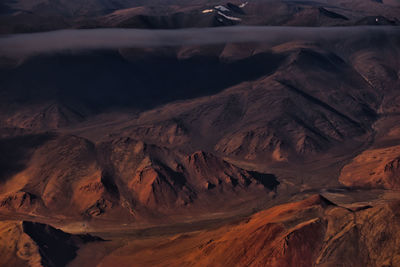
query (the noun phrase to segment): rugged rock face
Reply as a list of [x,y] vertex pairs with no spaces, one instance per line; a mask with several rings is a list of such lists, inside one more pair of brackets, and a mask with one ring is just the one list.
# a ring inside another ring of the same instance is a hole
[[250,192],[260,197],[268,197],[267,192],[273,192],[279,183],[274,175],[251,172],[241,169],[209,153],[200,151],[187,156],[182,153],[148,144],[128,138],[122,138],[96,145],[85,139],[73,136],[54,135],[51,139],[40,145],[34,150],[31,158],[12,175],[7,177],[1,192],[0,208],[7,211],[35,214],[58,214],[66,216],[111,217],[136,219],[149,212],[156,213],[166,213],[172,210],[177,213],[181,209],[194,209],[198,204],[204,211],[208,209],[206,203],[211,200],[222,203],[227,199],[233,198],[232,203],[226,206],[239,204],[245,202]]
[[76,256],[76,252],[80,245],[88,242],[101,241],[102,239],[88,235],[73,235],[69,234],[45,224],[26,221],[2,221],[0,224],[0,264],[3,266],[40,266],[47,267],[64,266]]
[[[115,218],[140,220],[172,213],[204,212],[230,209],[254,201],[266,201],[276,196],[279,183],[275,175],[269,173],[268,168],[293,163],[300,165],[321,158],[352,153],[370,140],[373,132],[373,124],[381,111],[395,110],[394,102],[388,109],[388,97],[396,96],[398,60],[398,36],[382,33],[366,38],[357,36],[352,41],[323,43],[300,41],[287,42],[276,45],[247,43],[161,48],[126,48],[116,51],[96,51],[62,54],[39,55],[23,60],[14,68],[7,68],[0,75],[4,106],[0,109],[1,133],[5,135],[0,141],[0,183],[0,208],[5,211],[85,218]],[[395,158],[389,158],[384,173],[384,188],[396,188],[397,170]],[[109,63],[116,68],[115,75],[108,75]],[[349,178],[345,185],[355,185],[357,178]],[[55,73],[52,77],[39,74],[50,70]],[[296,190],[300,187],[289,182],[284,185]],[[372,48],[370,44],[382,47],[385,52]],[[93,67],[88,63],[93,60],[99,63]],[[258,174],[254,169],[265,170]],[[34,87],[27,86],[35,80]],[[50,130],[57,133],[45,133]]]
[[[228,233],[219,239],[214,240],[199,250],[199,257],[204,259],[209,264],[216,261],[218,266],[222,266],[226,264],[237,266],[311,266],[315,261],[322,246],[327,225],[326,220],[318,217],[318,213],[322,211],[322,207],[333,205],[321,196],[316,196],[312,198],[300,203],[289,204],[264,211],[253,216],[249,221],[232,228],[228,231],[236,234],[232,236]],[[302,220],[293,220],[300,215]],[[226,257],[226,262],[222,259],[222,255]],[[198,262],[198,266],[203,265]]]
[[52,212],[59,213],[64,213],[79,212],[90,203],[99,200],[103,195],[107,195],[107,191],[103,188],[96,187],[93,184],[97,183],[101,185],[101,170],[96,162],[95,151],[94,145],[86,140],[81,138],[70,136],[58,137],[54,136],[50,139],[36,148],[31,158],[13,175],[8,178],[2,191],[3,196],[2,207],[17,211],[21,208],[25,208],[25,212],[36,213],[43,212],[43,209],[47,209]]
[[[273,192],[278,184],[276,178],[272,175],[249,172],[239,168],[221,159],[210,153],[199,151],[188,156],[170,149],[148,144],[128,138],[122,138],[111,142],[106,142],[100,145],[98,149],[104,158],[100,160],[112,171],[115,183],[117,185],[120,197],[126,199],[133,209],[140,206],[153,211],[160,211],[185,207],[189,208],[199,205],[204,209],[209,197],[222,204],[222,200],[235,196],[239,199],[246,192],[252,191],[257,195],[261,194],[265,196],[267,192]],[[237,202],[232,198],[232,203]]]
[[354,158],[352,162],[347,165],[342,169],[339,181],[348,186],[394,189],[400,189],[400,169],[399,165],[400,159],[400,146],[392,146],[390,147],[366,150],[355,158]]
[[[257,233],[258,229],[265,229],[268,234],[275,233],[275,237],[266,239],[264,243],[262,239],[244,238],[244,243],[237,246],[239,248],[246,248],[246,253],[237,259],[250,266],[333,266],[340,263],[346,266],[382,266],[386,264],[394,266],[398,263],[399,251],[397,247],[388,248],[399,241],[399,237],[396,233],[400,225],[393,209],[399,206],[398,202],[360,211],[349,211],[333,204],[320,196],[316,196],[302,202],[280,206],[256,215],[246,224],[237,227],[244,230],[245,236],[259,238],[266,235]],[[212,251],[217,251],[219,244],[217,240]],[[258,252],[251,249],[258,246],[263,250]],[[392,227],[385,229],[381,227],[392,223]],[[271,220],[267,220],[272,214],[276,214]],[[350,257],[350,255],[357,255],[357,257]],[[224,244],[228,247],[233,248],[228,244]],[[242,259],[248,259],[245,263]],[[243,265],[240,262],[237,266]]]
[[[83,266],[87,265],[106,266],[312,266],[331,267],[335,266],[376,267],[400,266],[400,204],[397,191],[400,187],[400,90],[400,33],[398,27],[386,26],[399,24],[399,0],[372,1],[368,0],[308,1],[251,1],[247,2],[152,0],[51,0],[7,0],[0,3],[0,33],[29,32],[66,28],[133,27],[147,30],[88,30],[106,43],[79,38],[80,30],[40,33],[42,37],[78,35],[78,44],[59,41],[50,49],[36,51],[37,45],[47,43],[35,34],[0,37],[0,266]],[[68,234],[47,225],[19,220],[58,222],[74,229],[99,231],[111,241],[82,246],[86,242],[99,240],[94,237]],[[380,27],[247,27],[153,31],[148,29],[161,29],[242,25],[316,26],[345,26],[366,24]],[[149,35],[151,45],[130,48],[129,33]],[[246,36],[252,42],[243,42],[236,30]],[[116,32],[124,36],[118,40],[110,38]],[[188,33],[208,37],[198,40]],[[300,202],[291,202],[311,195],[316,194]],[[68,48],[61,51],[57,44]],[[77,49],[81,43],[86,49]]]
[[[102,260],[99,266],[111,266],[111,263],[139,263],[144,265],[159,266],[178,265],[187,266],[324,266],[398,266],[400,251],[398,245],[400,238],[398,233],[400,225],[398,218],[399,201],[390,202],[371,207],[345,208],[337,205],[320,195],[314,195],[302,201],[280,205],[255,214],[243,222],[209,231],[190,233],[170,238],[159,243],[154,246],[140,249],[133,253],[129,245],[119,249]],[[163,261],[154,257],[155,250]]]
[[41,266],[41,258],[37,244],[23,231],[22,222],[2,221],[0,231],[1,260],[0,261],[1,265],[8,266],[24,266],[28,265],[33,266]]

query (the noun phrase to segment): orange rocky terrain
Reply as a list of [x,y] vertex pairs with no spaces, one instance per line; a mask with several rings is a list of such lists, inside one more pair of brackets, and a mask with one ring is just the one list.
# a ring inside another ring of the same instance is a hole
[[99,242],[103,239],[87,235],[73,235],[65,233],[48,225],[26,221],[2,221],[0,224],[0,266],[63,266],[76,256],[76,252],[80,246],[86,243],[95,241]]
[[67,216],[85,218],[118,218],[124,220],[142,220],[146,218],[159,217],[163,214],[184,212],[199,213],[216,210],[231,209],[236,205],[244,205],[248,201],[253,201],[258,197],[265,199],[272,198],[274,191],[279,183],[274,175],[247,171],[237,167],[210,153],[200,151],[187,155],[124,137],[111,142],[106,142],[95,145],[86,139],[72,136],[45,135],[40,137],[34,136],[24,136],[26,144],[38,146],[36,149],[20,146],[21,152],[32,153],[31,159],[21,162],[25,168],[16,170],[4,181],[0,192],[1,196],[0,209],[9,212],[19,212],[35,215]]
[[340,182],[347,186],[372,187],[380,187],[388,189],[400,189],[400,146],[394,146],[386,148],[368,150],[362,153],[358,156],[349,164],[344,167],[339,178]]
[[[0,32],[31,32],[68,28],[62,31],[0,35],[0,266],[296,266],[391,267],[400,266],[400,124],[400,34],[397,1],[342,0],[337,3],[322,1],[257,1],[227,3],[219,1],[185,1],[181,4],[152,0],[148,5],[138,0],[96,1],[40,1],[18,0],[0,4]],[[72,29],[70,28],[134,27],[143,29]]]
[[[339,266],[399,266],[400,262],[398,245],[400,241],[398,234],[400,225],[398,219],[400,204],[398,199],[384,204],[379,204],[372,206],[354,206],[345,207],[337,205],[320,195],[312,195],[304,200],[277,206],[255,214],[244,220],[211,230],[196,231],[182,234],[134,240],[116,249],[98,262],[92,264],[98,266],[156,266]],[[74,266],[85,256],[81,254],[70,265]]]

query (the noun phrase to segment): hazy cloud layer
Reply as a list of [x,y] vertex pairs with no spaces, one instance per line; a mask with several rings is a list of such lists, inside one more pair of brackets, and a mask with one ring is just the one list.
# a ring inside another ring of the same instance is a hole
[[122,29],[98,29],[64,30],[49,32],[22,34],[5,35],[0,38],[0,56],[14,57],[15,56],[24,56],[39,53],[55,52],[65,50],[88,49],[114,49],[132,47],[156,47],[165,46],[198,45],[241,42],[261,42],[275,44],[294,40],[317,41],[323,42],[333,40],[338,41],[356,37],[367,38],[376,34],[400,35],[400,28],[396,27],[384,26],[370,27],[366,26],[352,27],[321,27],[317,28],[305,27],[274,27],[239,26],[235,27],[205,28],[192,29],[162,30]]

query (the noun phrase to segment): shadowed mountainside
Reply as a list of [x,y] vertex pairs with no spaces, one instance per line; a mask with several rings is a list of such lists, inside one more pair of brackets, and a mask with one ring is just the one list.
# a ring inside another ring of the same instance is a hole
[[[197,150],[215,151],[221,155],[249,160],[269,159],[273,161],[284,162],[291,158],[319,154],[343,144],[353,149],[371,138],[373,122],[378,118],[382,102],[396,95],[398,60],[398,34],[382,34],[378,32],[366,37],[357,35],[343,43],[328,42],[289,42],[271,46],[255,43],[176,47],[159,49],[123,49],[111,52],[95,52],[75,54],[54,54],[27,59],[14,68],[6,68],[0,78],[4,105],[2,114],[6,126],[27,129],[34,132],[56,129],[67,129],[72,126],[89,139],[100,140],[127,136],[153,144],[181,150],[191,153]],[[115,120],[117,115],[95,128],[89,127],[93,116],[110,112],[116,111],[126,118],[119,122]],[[116,74],[108,75],[110,65]],[[54,75],[44,77],[41,73],[50,72]]]
[[83,1],[68,1],[64,0],[46,1],[17,0],[4,2],[0,8],[0,33],[8,33],[45,31],[69,28],[85,28],[112,27],[157,29],[176,28],[209,27],[240,25],[306,26],[337,26],[360,25],[399,25],[399,1],[389,0],[378,1],[368,0],[343,0],[334,2],[324,1],[268,1],[256,0],[243,2],[239,1],[228,2],[216,0],[216,1],[193,0],[187,1],[163,1],[155,0],[151,1],[131,0],[103,1],[97,0]]
[[100,241],[103,239],[89,235],[73,235],[69,234],[45,224],[38,223],[27,221],[2,221],[0,224],[0,247],[0,264],[3,266],[42,266],[47,267],[64,266],[76,256],[76,252],[81,245],[89,242]]
[[[207,2],[200,0],[177,3],[156,1],[149,4],[139,1],[38,1],[19,0],[0,4],[0,32],[24,32],[63,28],[102,27],[175,28],[245,25],[342,26],[371,24],[378,27],[248,27],[160,31],[144,30],[77,30],[27,35],[16,35],[0,38],[0,47],[22,54],[0,52],[0,133],[0,265],[11,266],[255,266],[400,266],[400,206],[398,190],[400,186],[400,33],[394,25],[398,24],[398,4],[395,0],[319,1],[252,1],[248,3]],[[142,47],[131,40],[144,35]],[[90,242],[102,240],[93,236],[100,236],[110,242]],[[47,44],[57,36],[65,37]]]
[[[86,218],[118,218],[126,220],[139,220],[156,218],[164,214],[187,212],[203,213],[214,210],[232,209],[236,205],[242,205],[257,198],[264,199],[269,198],[268,192],[273,192],[279,183],[274,175],[245,171],[211,154],[200,151],[187,155],[127,138],[120,139],[95,145],[89,141],[82,138],[70,136],[56,136],[35,149],[26,165],[7,178],[2,185],[0,206],[3,211],[31,214],[53,215]],[[21,150],[24,143],[20,143]]]
[[[375,133],[374,125],[382,111],[392,110],[396,107],[390,100],[398,96],[399,40],[399,35],[376,31],[367,36],[355,34],[353,38],[344,42],[296,41],[272,45],[264,43],[249,43],[120,50],[46,54],[25,59],[16,66],[5,68],[0,80],[3,105],[1,115],[4,132],[20,134],[54,131],[53,137],[32,147],[24,142],[24,137],[15,136],[2,140],[4,155],[10,149],[12,157],[3,161],[1,204],[3,210],[35,214],[55,214],[78,218],[119,218],[126,220],[169,219],[163,215],[201,213],[233,209],[237,205],[251,205],[256,202],[265,202],[275,196],[280,184],[291,190],[306,188],[308,183],[321,183],[338,184],[335,175],[340,165],[335,166],[325,180],[314,177],[297,178],[285,177],[284,184],[267,168],[272,165],[281,174],[287,168],[304,172],[316,158],[331,165],[335,160],[357,152],[372,141]],[[297,185],[287,179],[306,184]]]

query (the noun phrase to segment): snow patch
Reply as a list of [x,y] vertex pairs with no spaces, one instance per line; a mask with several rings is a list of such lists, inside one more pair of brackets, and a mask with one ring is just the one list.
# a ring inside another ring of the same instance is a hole
[[245,7],[248,3],[248,1],[245,2],[240,4],[239,7],[241,8]]
[[222,12],[227,12],[231,11],[227,8],[221,5],[217,5],[219,6],[215,6],[214,9],[215,9]]
[[219,11],[217,13],[225,18],[229,20],[236,21],[241,21],[241,19],[239,18],[234,17],[230,16],[227,15]]

